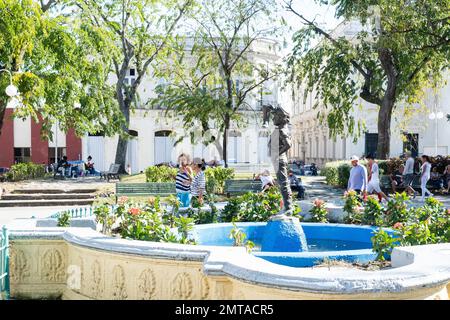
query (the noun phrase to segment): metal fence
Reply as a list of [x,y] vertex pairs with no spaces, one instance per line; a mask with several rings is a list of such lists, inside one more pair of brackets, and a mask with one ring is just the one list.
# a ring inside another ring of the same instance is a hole
[[93,215],[94,209],[93,207],[86,207],[82,208],[78,208],[70,209],[59,212],[56,213],[50,216],[50,218],[59,218],[61,214],[65,212],[69,212],[71,216],[71,218],[78,218],[89,217]]
[[0,300],[9,298],[9,250],[8,231],[5,225],[0,231]]

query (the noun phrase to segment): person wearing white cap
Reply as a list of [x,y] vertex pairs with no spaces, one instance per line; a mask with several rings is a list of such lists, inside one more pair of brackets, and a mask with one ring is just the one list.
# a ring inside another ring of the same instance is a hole
[[355,155],[351,157],[351,163],[353,167],[350,172],[350,177],[349,177],[347,190],[352,190],[357,192],[358,193],[362,193],[365,195],[367,190],[368,178],[367,171],[365,167],[359,164],[359,158]]

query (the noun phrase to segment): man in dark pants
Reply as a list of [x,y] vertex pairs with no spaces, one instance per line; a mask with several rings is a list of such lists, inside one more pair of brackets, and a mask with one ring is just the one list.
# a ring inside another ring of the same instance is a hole
[[298,193],[297,199],[304,199],[305,194],[305,190],[303,186],[302,187],[302,182],[294,175],[292,170],[289,170],[288,178],[289,180],[290,186],[292,191],[297,191]]

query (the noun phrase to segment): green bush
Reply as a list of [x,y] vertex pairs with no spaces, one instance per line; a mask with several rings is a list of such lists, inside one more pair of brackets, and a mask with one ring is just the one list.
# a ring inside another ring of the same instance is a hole
[[152,167],[148,167],[145,171],[146,179],[147,182],[175,182],[176,175],[178,171],[176,168],[172,168],[167,166],[150,166]]
[[267,221],[269,217],[278,213],[281,209],[281,200],[282,198],[280,193],[276,187],[273,187],[265,192],[257,193],[248,193],[230,200],[222,212],[221,216],[222,222],[230,222],[234,221],[239,222],[263,222]]
[[69,211],[65,211],[61,213],[57,219],[57,226],[60,227],[69,227],[70,225],[70,221],[71,215]]
[[12,165],[9,172],[6,175],[6,179],[9,181],[18,181],[39,178],[45,177],[45,165],[37,164],[30,162],[27,163],[20,163]]
[[234,178],[235,173],[233,168],[214,167],[210,167],[205,170],[206,181],[206,189],[207,193],[223,194],[226,180],[230,180]]

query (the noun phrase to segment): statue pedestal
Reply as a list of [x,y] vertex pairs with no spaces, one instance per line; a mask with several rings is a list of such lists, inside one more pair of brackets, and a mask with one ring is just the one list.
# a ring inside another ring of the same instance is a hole
[[262,251],[271,252],[299,252],[308,251],[305,234],[304,233],[302,227],[298,218],[285,215],[276,215],[269,220],[265,228],[262,240],[261,249]]

